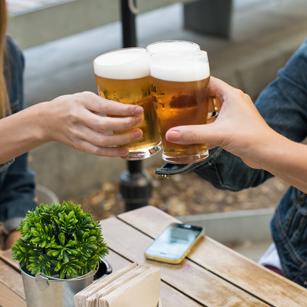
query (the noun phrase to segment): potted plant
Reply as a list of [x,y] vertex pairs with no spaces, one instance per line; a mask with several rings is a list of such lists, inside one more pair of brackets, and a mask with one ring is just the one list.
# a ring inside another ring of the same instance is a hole
[[99,264],[101,258],[107,254],[107,246],[102,235],[100,227],[90,214],[82,210],[81,206],[69,201],[65,202],[50,204],[43,204],[39,206],[32,211],[29,211],[20,226],[22,237],[18,240],[13,248],[13,256],[20,264],[28,306],[34,307],[39,306],[50,307],[68,307],[73,306],[73,295],[91,283]]

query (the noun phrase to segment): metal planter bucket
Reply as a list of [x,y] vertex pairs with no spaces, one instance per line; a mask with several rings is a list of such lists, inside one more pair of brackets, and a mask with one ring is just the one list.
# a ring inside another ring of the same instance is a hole
[[95,271],[90,272],[82,276],[76,278],[70,279],[60,279],[49,277],[42,275],[33,276],[22,270],[21,270],[23,281],[27,304],[28,307],[74,307],[74,295],[92,283],[95,275]]
[[112,272],[112,268],[104,258],[100,263],[98,268],[96,271],[92,271],[82,276],[71,279],[59,279],[42,275],[33,276],[21,269],[27,305],[29,307],[74,307],[74,295],[92,283],[94,279],[99,278]]

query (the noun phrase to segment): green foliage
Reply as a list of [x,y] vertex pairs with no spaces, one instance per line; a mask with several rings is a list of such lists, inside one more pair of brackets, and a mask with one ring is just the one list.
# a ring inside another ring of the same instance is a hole
[[20,263],[20,267],[34,275],[39,273],[64,279],[77,277],[85,274],[96,268],[101,256],[107,255],[107,247],[103,237],[98,223],[94,221],[91,215],[81,209],[81,206],[68,201],[66,202],[51,204],[42,204],[32,211],[29,211],[20,226],[22,237],[18,240],[13,248],[13,257]]

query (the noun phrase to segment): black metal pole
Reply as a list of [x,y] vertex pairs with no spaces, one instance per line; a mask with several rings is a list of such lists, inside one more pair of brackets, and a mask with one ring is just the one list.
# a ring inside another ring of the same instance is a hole
[[[127,161],[127,169],[121,174],[120,179],[120,192],[125,202],[125,208],[127,211],[135,209],[147,205],[152,193],[152,186],[151,181],[149,176],[143,172],[143,168],[142,161]],[[131,10],[129,6],[129,0],[121,0],[121,15],[122,33],[122,37],[123,47],[133,47],[137,46],[137,39],[135,19],[135,14]]]
[[129,0],[121,0],[121,15],[122,35],[122,41],[123,47],[133,47],[137,46],[137,36],[136,32],[135,15],[130,9],[129,4]]

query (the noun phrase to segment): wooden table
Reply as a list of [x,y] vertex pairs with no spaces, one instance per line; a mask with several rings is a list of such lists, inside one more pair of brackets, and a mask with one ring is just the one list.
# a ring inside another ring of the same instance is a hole
[[[171,265],[148,261],[144,257],[144,250],[160,233],[167,225],[178,220],[153,207],[146,207],[141,209],[122,214],[117,217],[110,218],[101,222],[104,235],[110,249],[108,258],[115,271],[132,262],[144,263],[161,268],[161,295],[163,307],[227,306],[285,306],[289,307],[300,306],[307,306],[307,290],[292,282],[260,266],[206,236],[196,247],[182,265]],[[24,295],[21,277],[18,271],[8,264],[10,260],[10,253],[3,254],[0,263],[0,306],[7,307],[16,307],[25,306]]]

